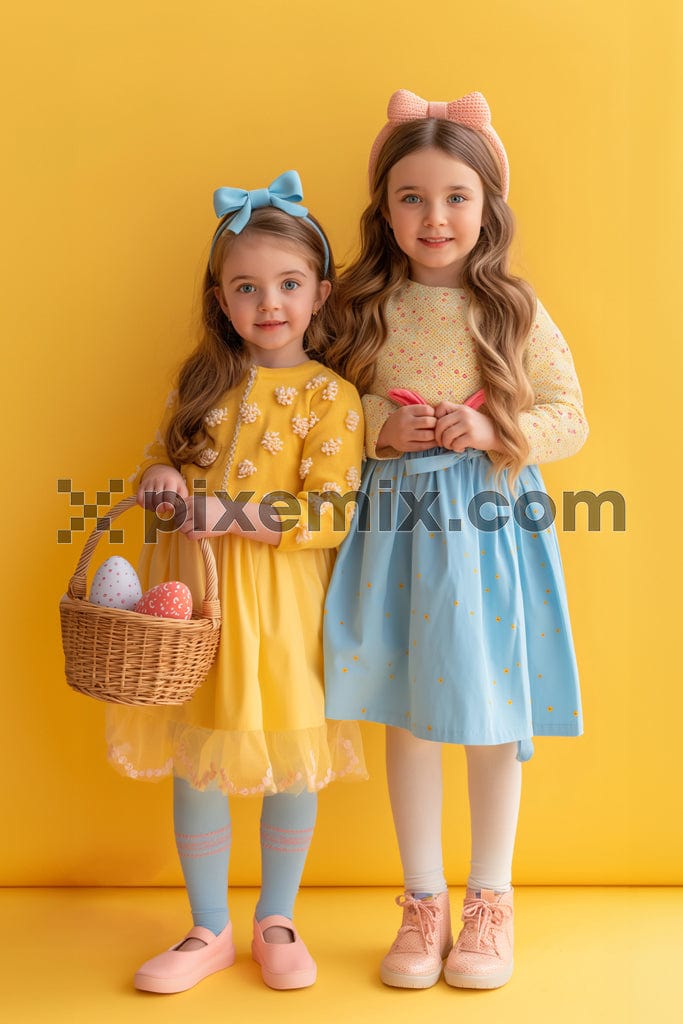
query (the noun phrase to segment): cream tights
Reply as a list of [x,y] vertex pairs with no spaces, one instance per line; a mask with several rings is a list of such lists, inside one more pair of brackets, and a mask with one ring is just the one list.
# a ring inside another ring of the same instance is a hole
[[[441,836],[443,792],[441,744],[416,738],[405,729],[386,727],[386,757],[389,792],[407,891],[415,893],[439,893],[447,888],[444,874]],[[517,742],[498,745],[466,747],[472,842],[468,886],[475,889],[508,890],[511,884],[512,862],[521,791],[521,764],[517,759]]]

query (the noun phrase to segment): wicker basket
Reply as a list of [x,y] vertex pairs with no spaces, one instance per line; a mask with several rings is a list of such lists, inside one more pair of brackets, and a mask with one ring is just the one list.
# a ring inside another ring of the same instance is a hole
[[[174,705],[186,703],[205,679],[214,659],[220,634],[220,604],[218,600],[216,562],[210,545],[206,539],[199,541],[206,570],[206,589],[201,615],[188,620],[159,618],[126,610],[106,608],[86,601],[86,575],[93,552],[103,532],[96,527],[88,538],[67,591],[59,602],[67,684],[79,692],[107,702],[130,705]],[[130,496],[121,501],[101,517],[108,522],[136,504],[135,496]]]

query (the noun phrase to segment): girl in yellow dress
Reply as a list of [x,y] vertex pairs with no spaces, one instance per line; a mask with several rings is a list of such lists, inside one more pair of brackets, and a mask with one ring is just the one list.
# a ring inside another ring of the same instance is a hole
[[259,190],[218,189],[213,200],[220,219],[204,280],[201,341],[182,367],[161,430],[135,475],[139,503],[157,513],[174,506],[179,529],[162,533],[142,551],[140,573],[144,588],[175,578],[189,585],[196,603],[203,595],[204,571],[197,538],[209,536],[218,567],[222,625],[219,651],[212,670],[191,701],[181,706],[141,708],[109,706],[107,724],[108,755],[115,768],[131,778],[156,779],[173,774],[176,839],[195,925],[182,942],[144,964],[135,975],[136,988],[160,992],[180,992],[235,960],[227,902],[227,876],[231,833],[228,795],[261,795],[262,890],[255,914],[252,952],[268,985],[275,988],[303,987],[314,983],[317,968],[291,922],[293,906],[314,826],[318,790],[335,779],[366,776],[357,724],[325,721],[322,664],[322,608],[336,549],[348,530],[360,477],[363,436],[362,407],[355,388],[311,357],[329,341],[326,301],[333,287],[334,270],[325,233],[301,205],[301,184],[293,170]]

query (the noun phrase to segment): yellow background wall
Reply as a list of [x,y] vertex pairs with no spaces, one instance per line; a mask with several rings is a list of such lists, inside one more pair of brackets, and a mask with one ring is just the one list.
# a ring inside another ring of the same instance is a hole
[[[179,882],[170,818],[170,784],[142,785],[119,778],[103,760],[103,706],[70,692],[63,681],[57,604],[81,547],[55,543],[71,512],[55,482],[67,476],[92,499],[113,478],[127,476],[154,429],[173,369],[189,347],[196,286],[214,223],[210,196],[217,185],[259,186],[290,166],[301,171],[307,203],[327,227],[340,260],[351,251],[364,201],[366,156],[393,90],[404,86],[426,97],[446,100],[477,88],[487,95],[512,164],[511,203],[519,222],[518,263],[568,337],[581,378],[593,433],[580,455],[545,470],[550,492],[617,489],[627,500],[627,532],[589,531],[581,513],[576,532],[560,532],[584,691],[587,735],[578,740],[538,740],[536,757],[527,765],[515,872],[517,883],[674,883],[683,881],[679,751],[683,708],[680,643],[680,283],[680,5],[671,1],[491,0],[484,4],[404,0],[299,0],[295,5],[169,0],[121,0],[116,4],[36,1],[7,10],[3,19],[4,135],[9,154],[2,173],[2,325],[5,438],[2,759],[0,884],[171,884]],[[401,883],[384,781],[382,729],[365,730],[372,781],[325,792],[306,882]],[[445,834],[448,879],[461,884],[467,871],[468,834],[462,750],[448,750]],[[233,882],[258,880],[257,804],[234,802]],[[139,539],[132,512],[125,524],[132,559]]]

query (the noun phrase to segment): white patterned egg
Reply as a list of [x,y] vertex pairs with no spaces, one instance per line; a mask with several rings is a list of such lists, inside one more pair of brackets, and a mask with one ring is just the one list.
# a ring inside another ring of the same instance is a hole
[[133,610],[142,595],[142,588],[136,572],[132,565],[125,559],[119,556],[111,556],[97,569],[92,582],[89,598],[90,602],[104,607]]

